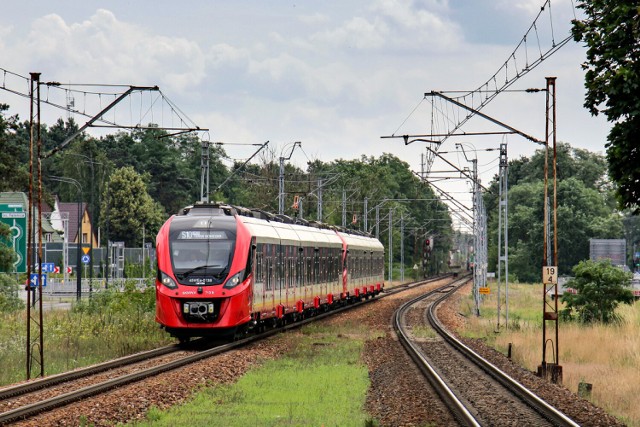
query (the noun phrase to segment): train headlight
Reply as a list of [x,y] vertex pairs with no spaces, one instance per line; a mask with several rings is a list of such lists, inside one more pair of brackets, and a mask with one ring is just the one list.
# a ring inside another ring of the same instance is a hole
[[240,284],[244,275],[244,270],[235,274],[228,279],[223,287],[223,288],[227,289],[231,289],[235,287]]
[[165,273],[161,271],[161,281],[163,285],[170,289],[175,289],[178,287],[176,283],[170,276]]

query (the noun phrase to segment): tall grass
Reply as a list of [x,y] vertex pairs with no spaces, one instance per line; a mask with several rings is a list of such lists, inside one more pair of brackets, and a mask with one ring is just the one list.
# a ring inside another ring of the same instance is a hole
[[[94,295],[90,301],[83,301],[74,304],[70,310],[52,310],[43,313],[43,334],[45,375],[63,372],[169,343],[173,340],[157,326],[154,320],[155,313],[154,288],[150,287],[140,291],[131,284],[127,284],[124,292],[106,291]],[[0,384],[4,385],[26,379],[26,313],[22,311],[8,314],[0,314],[0,357],[6,369],[0,370]],[[39,367],[32,372],[32,376],[39,375]],[[37,334],[36,326],[32,325],[32,334]],[[37,347],[31,351],[38,352]]]
[[[558,343],[560,364],[563,368],[563,385],[576,393],[580,382],[587,382],[593,385],[591,401],[632,426],[640,426],[640,407],[637,403],[640,389],[640,301],[631,306],[624,305],[618,308],[617,313],[624,321],[618,325],[607,325],[597,324],[587,325],[560,321]],[[510,284],[509,301],[509,328],[504,328],[505,318],[501,320],[502,328],[497,332],[497,310],[496,287],[492,286],[491,295],[483,300],[480,318],[469,315],[465,335],[486,338],[488,343],[504,353],[511,342],[513,360],[527,369],[535,372],[542,361],[542,292],[541,285]],[[464,299],[460,310],[470,313],[471,299]],[[552,358],[555,350],[547,346],[547,362],[553,362]],[[502,317],[505,308],[503,304]]]

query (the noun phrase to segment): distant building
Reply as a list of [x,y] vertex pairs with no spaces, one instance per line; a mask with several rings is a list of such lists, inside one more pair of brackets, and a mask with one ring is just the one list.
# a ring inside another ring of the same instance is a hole
[[619,266],[628,270],[626,263],[626,239],[589,239],[590,247],[590,260],[597,261],[603,259],[609,259],[613,265]]
[[[60,217],[59,213],[64,212],[68,213],[69,222],[68,226],[69,234],[68,242],[78,243],[78,239],[81,238],[80,243],[87,244],[92,244],[92,247],[99,247],[96,234],[92,227],[90,214],[88,210],[88,204],[83,202],[79,207],[78,203],[57,203],[57,212],[55,209],[52,215],[58,212],[58,218]],[[82,235],[79,237],[79,214],[81,218]]]

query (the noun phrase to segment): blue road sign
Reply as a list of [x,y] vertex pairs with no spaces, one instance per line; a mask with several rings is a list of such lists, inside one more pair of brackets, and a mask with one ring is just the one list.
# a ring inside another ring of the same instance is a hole
[[[38,275],[37,273],[33,273],[31,274],[30,275],[30,286],[33,288],[37,288],[39,285],[38,279]],[[46,273],[41,275],[42,286],[45,287],[47,286],[47,277]]]
[[53,263],[43,263],[42,266],[42,272],[50,272],[50,273],[54,272],[55,264]]
[[81,260],[84,264],[88,264],[90,261],[90,256],[88,255],[84,255],[81,258]]

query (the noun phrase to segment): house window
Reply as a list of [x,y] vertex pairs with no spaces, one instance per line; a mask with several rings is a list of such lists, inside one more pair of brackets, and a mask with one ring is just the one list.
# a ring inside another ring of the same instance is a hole
[[82,236],[82,243],[88,243],[88,233],[83,233]]

